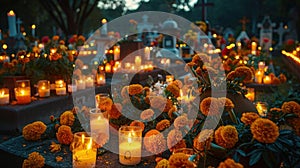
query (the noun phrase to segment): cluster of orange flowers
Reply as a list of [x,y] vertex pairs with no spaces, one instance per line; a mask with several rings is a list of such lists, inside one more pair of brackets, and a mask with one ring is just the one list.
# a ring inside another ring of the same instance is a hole
[[297,116],[293,118],[289,118],[288,121],[288,122],[292,127],[295,131],[297,135],[300,135],[300,104],[295,101],[287,101],[289,102],[284,102],[281,107],[282,112],[285,113],[295,114]]
[[39,121],[35,121],[35,122],[28,124],[27,125],[23,127],[22,132],[22,136],[23,134],[24,139],[34,141],[41,139],[42,136],[45,132],[47,128],[47,127],[43,122]]
[[29,154],[28,158],[23,161],[22,168],[43,168],[45,163],[45,158],[37,152],[33,152]]
[[229,99],[225,97],[217,98],[211,97],[207,97],[202,100],[200,104],[200,109],[203,115],[208,116],[208,115],[213,116],[221,114],[221,109],[223,109],[227,111],[231,111],[234,107],[234,106],[233,102]]

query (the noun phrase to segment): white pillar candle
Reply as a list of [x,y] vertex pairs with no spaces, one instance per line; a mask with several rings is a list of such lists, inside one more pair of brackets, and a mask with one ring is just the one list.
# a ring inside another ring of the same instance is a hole
[[251,53],[252,55],[256,55],[257,45],[257,43],[256,42],[252,42],[251,45]]
[[32,29],[32,37],[35,37],[35,33],[36,25],[33,24],[31,27]]
[[264,74],[264,71],[258,70],[257,72],[256,70],[255,77],[255,82],[259,83],[260,85],[262,83]]
[[144,52],[145,58],[146,60],[150,60],[150,48],[149,47],[145,47]]
[[135,56],[135,65],[138,69],[141,65],[141,61],[142,63],[141,56]]
[[120,46],[118,45],[116,46],[114,46],[114,60],[116,61],[120,59]]
[[102,19],[101,23],[102,23],[101,31],[101,35],[105,35],[106,37],[107,33],[107,20],[106,19]]
[[108,117],[105,117],[102,111],[98,108],[94,108],[90,110],[90,129],[93,136],[96,136],[96,140],[99,139],[104,140],[102,139],[106,139],[106,143],[109,139],[109,121]]
[[17,35],[16,22],[16,16],[14,12],[12,11],[14,10],[11,10],[7,13],[8,19],[9,35],[11,37],[15,37]]

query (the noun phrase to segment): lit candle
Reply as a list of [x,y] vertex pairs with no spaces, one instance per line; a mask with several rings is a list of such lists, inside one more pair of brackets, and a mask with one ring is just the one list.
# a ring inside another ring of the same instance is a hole
[[265,62],[261,61],[258,63],[258,69],[260,70],[264,70],[265,68]]
[[268,104],[265,102],[257,102],[256,104],[256,108],[260,116],[261,116],[265,117],[267,114],[268,108]]
[[72,84],[68,84],[68,92],[73,93],[71,92],[76,92],[77,91],[77,87],[76,83]]
[[114,60],[116,61],[120,59],[120,47],[121,46],[117,45],[115,46],[114,47]]
[[257,46],[256,42],[252,42],[251,45],[251,54],[256,55],[256,52]]
[[17,35],[16,22],[16,16],[13,10],[10,10],[7,14],[8,18],[9,34],[10,37],[13,37]]
[[88,87],[93,87],[94,85],[94,78],[92,76],[88,76],[85,80],[85,86]]
[[136,165],[140,163],[141,159],[141,152],[142,142],[141,144],[142,138],[141,139],[142,134],[142,130],[140,127],[132,126],[121,126],[119,130],[119,162],[124,165]]
[[97,140],[98,139],[106,139],[106,143],[109,139],[109,121],[108,117],[105,117],[103,113],[106,111],[102,111],[98,108],[92,108],[90,111],[90,126],[91,132],[94,137],[95,134]]
[[73,168],[88,168],[86,167],[92,168],[96,166],[96,163],[97,149],[93,143],[93,139],[88,133],[82,132],[76,132],[74,135],[74,139],[72,144],[73,148],[72,153],[72,160]]
[[263,83],[266,84],[271,84],[272,83],[271,79],[269,75],[266,75],[263,79]]
[[239,42],[237,43],[238,49],[239,50],[241,50],[241,42]]
[[3,89],[0,89],[0,105],[10,104],[9,103],[9,89],[5,88],[1,88]]
[[171,62],[170,63],[170,59],[166,59],[165,65],[168,66],[169,66]]
[[259,83],[260,84],[261,84],[263,79],[264,73],[263,71],[259,70],[257,72],[256,70],[255,77],[255,82]]
[[131,64],[129,63],[125,63],[125,69],[127,69],[127,70],[131,68]]
[[100,72],[103,71],[104,71],[104,66],[102,65],[98,67],[98,68]]
[[50,95],[50,82],[47,80],[42,80],[38,82],[38,91],[39,97],[49,97]]
[[253,88],[247,88],[247,94],[244,96],[247,98],[251,101],[253,102],[255,99],[255,89]]
[[32,37],[35,37],[35,33],[36,25],[34,24],[31,26],[32,30]]
[[75,82],[78,82],[76,83],[77,87],[78,90],[82,90],[86,88],[86,83],[83,79],[79,79]]
[[105,72],[107,73],[111,73],[111,64],[107,63],[105,66]]
[[138,69],[141,65],[142,59],[141,61],[141,56],[135,56],[135,64]]
[[28,80],[18,80],[17,82],[16,80],[15,96],[18,104],[27,104],[31,102],[31,94],[30,81]]
[[97,84],[100,85],[104,85],[106,82],[105,73],[97,73],[96,80],[97,78]]
[[56,86],[55,91],[56,89],[56,95],[66,95],[66,85],[64,81],[62,80],[56,80],[55,83],[55,88]]
[[101,35],[105,35],[106,37],[107,33],[107,23],[106,25],[107,21],[106,19],[102,19],[101,23],[102,21],[101,34]]
[[150,48],[149,47],[145,47],[144,51],[145,57],[146,60],[150,60]]

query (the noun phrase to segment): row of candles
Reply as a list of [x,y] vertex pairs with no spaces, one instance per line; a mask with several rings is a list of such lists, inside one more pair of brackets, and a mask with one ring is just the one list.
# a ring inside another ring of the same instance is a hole
[[271,84],[272,82],[272,80],[270,76],[269,75],[265,75],[265,71],[266,71],[268,67],[266,65],[265,67],[265,62],[261,61],[258,64],[258,70],[256,70],[255,75],[255,82],[259,84]]

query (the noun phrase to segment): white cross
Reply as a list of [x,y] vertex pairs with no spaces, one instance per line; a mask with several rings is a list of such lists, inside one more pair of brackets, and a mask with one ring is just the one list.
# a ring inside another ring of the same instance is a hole
[[287,32],[289,32],[289,30],[286,25],[285,27],[283,24],[283,22],[281,22],[278,28],[273,31],[276,32],[279,36],[279,41],[276,47],[280,47],[282,45],[283,35]]

